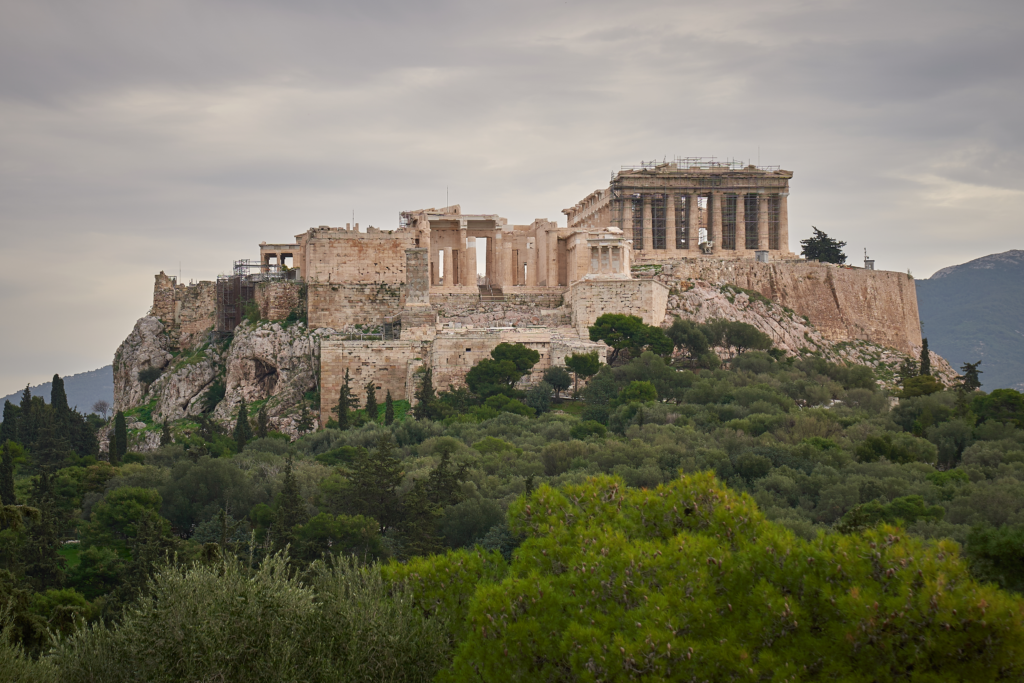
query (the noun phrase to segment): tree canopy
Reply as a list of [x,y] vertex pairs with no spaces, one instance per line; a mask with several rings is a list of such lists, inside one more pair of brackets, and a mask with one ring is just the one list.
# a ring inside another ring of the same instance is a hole
[[631,356],[637,356],[645,350],[649,350],[659,355],[666,355],[672,351],[673,343],[659,327],[645,324],[640,317],[618,314],[602,314],[589,329],[590,341],[602,341],[612,348],[612,352],[608,359],[608,364],[613,364],[623,350],[628,349]]
[[812,226],[813,233],[812,237],[800,241],[802,248],[801,252],[806,258],[829,263],[842,264],[846,263],[847,255],[841,250],[846,246],[846,242],[835,240],[814,226]]

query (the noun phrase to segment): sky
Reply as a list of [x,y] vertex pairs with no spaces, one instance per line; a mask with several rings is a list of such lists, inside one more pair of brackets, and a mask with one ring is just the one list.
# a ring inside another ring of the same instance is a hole
[[940,268],[1024,245],[1024,4],[1017,0],[972,2],[839,0],[574,2],[246,0],[106,1],[0,0],[0,211],[4,264],[0,271],[0,393],[109,364],[118,346],[151,304],[154,273],[180,274],[183,281],[213,279],[239,258],[257,258],[259,241],[283,242],[313,226],[353,222],[394,229],[400,211],[459,203],[467,213],[496,213],[517,224],[543,218],[565,222],[561,211],[603,186],[620,166],[677,156],[735,158],[794,171],[789,202],[791,250],[816,227],[845,242],[853,263],[867,250],[879,267],[926,277]]

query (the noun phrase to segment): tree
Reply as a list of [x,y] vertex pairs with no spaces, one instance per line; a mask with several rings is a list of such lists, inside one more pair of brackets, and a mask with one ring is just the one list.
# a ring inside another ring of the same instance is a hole
[[419,419],[433,419],[436,415],[435,405],[437,400],[432,379],[432,369],[427,366],[422,374],[422,378],[415,394],[416,404],[412,409],[413,416]]
[[691,320],[676,318],[666,333],[676,348],[688,355],[693,364],[710,351],[709,341],[701,325]]
[[564,366],[551,366],[544,371],[543,377],[543,381],[550,385],[555,394],[555,398],[558,399],[560,392],[568,389],[572,384],[572,379],[568,372]]
[[173,443],[173,436],[170,429],[169,424],[169,420],[165,419],[162,424],[162,428],[161,432],[160,443],[161,446],[165,446],[169,445]]
[[14,477],[15,472],[14,453],[16,446],[15,442],[8,440],[0,444],[0,504],[5,505],[17,505],[15,490]]
[[269,416],[266,407],[266,402],[260,408],[257,414],[256,423],[254,433],[257,438],[266,438],[270,431]]
[[110,404],[105,400],[100,399],[95,402],[92,407],[92,411],[98,414],[105,420],[108,412],[110,408]]
[[597,351],[593,351],[588,353],[575,353],[565,358],[565,363],[567,368],[572,371],[574,378],[574,396],[578,395],[578,382],[580,378],[586,380],[597,374],[600,367],[599,355]]
[[122,411],[117,411],[115,415],[115,423],[110,442],[109,453],[109,460],[112,465],[119,465],[127,451],[127,430],[125,418]]
[[352,406],[356,405],[355,398],[351,390],[350,385],[351,377],[348,369],[346,368],[345,376],[339,394],[339,399],[337,404],[333,411],[337,416],[338,429],[345,430],[351,426],[350,413]]
[[905,357],[897,371],[897,375],[899,378],[901,384],[904,384],[909,380],[920,375],[918,364],[909,357]]
[[394,445],[390,433],[383,433],[378,440],[375,449],[362,455],[357,461],[350,477],[351,491],[348,504],[352,513],[364,515],[376,519],[384,531],[400,522],[400,517],[397,490],[402,481],[403,473],[400,462],[394,454]]
[[312,415],[309,411],[305,400],[303,400],[300,415],[296,425],[297,432],[301,435],[313,431],[314,427],[314,423]]
[[281,549],[290,544],[295,545],[295,527],[305,523],[308,518],[307,508],[302,498],[293,470],[293,456],[289,454],[286,460],[282,490],[275,522],[276,531],[274,539],[275,547]]
[[644,349],[648,349],[659,355],[670,353],[674,344],[659,327],[645,325],[640,317],[617,314],[602,314],[589,329],[590,341],[603,341],[614,350],[608,360],[609,365],[614,364],[622,350],[629,349],[632,356],[638,356]]
[[962,378],[960,386],[964,391],[969,393],[981,388],[982,385],[978,376],[984,372],[979,369],[982,360],[975,363],[965,363],[961,366]]
[[0,425],[0,445],[8,441],[19,441],[18,434],[19,409],[8,400],[4,403],[3,416],[3,421]]
[[374,382],[370,380],[365,387],[366,393],[366,398],[365,409],[368,420],[374,423],[377,421],[378,413],[378,407],[375,390],[376,391]]
[[48,471],[44,470],[34,478],[29,503],[41,512],[38,521],[30,526],[28,541],[24,547],[24,563],[26,575],[33,580],[34,587],[38,592],[50,587],[59,586],[64,576],[64,560],[58,552],[62,546],[61,530],[56,508],[51,478]]
[[385,405],[384,423],[387,427],[394,423],[395,416],[394,405],[389,388],[386,394]]
[[841,249],[846,246],[846,242],[835,240],[822,231],[812,226],[814,233],[810,238],[800,241],[802,248],[801,253],[805,258],[822,262],[840,264],[845,264],[847,256]]
[[450,680],[522,681],[535,680],[1013,680],[1024,675],[1018,646],[1024,636],[1017,597],[975,581],[951,542],[928,542],[888,525],[853,535],[821,534],[807,541],[765,518],[749,495],[732,492],[705,473],[685,476],[651,490],[629,487],[619,478],[603,476],[556,490],[548,485],[510,505],[510,530],[527,536],[507,566],[496,554],[462,551],[388,567],[388,576],[396,583],[407,580],[419,606],[449,620],[453,638],[459,642],[449,673]]
[[513,395],[515,386],[532,368],[540,359],[540,353],[521,344],[510,344],[502,341],[491,352],[491,358],[479,361],[466,375],[466,383],[470,390],[482,397],[486,398],[500,393],[509,396]]
[[920,353],[920,375],[932,375],[931,370],[929,349],[928,340],[927,338],[922,338],[922,347]]
[[249,422],[247,403],[242,396],[239,408],[235,428],[233,434],[237,452],[241,453],[245,446],[253,437],[253,432]]
[[528,389],[524,398],[525,405],[533,409],[539,414],[545,412],[550,409],[551,403],[551,396],[554,391],[553,387],[546,381],[541,381]]
[[657,401],[658,397],[657,392],[653,384],[647,381],[633,381],[623,388],[618,397],[619,403],[626,403],[635,402],[644,403]]
[[19,422],[17,431],[19,443],[29,448],[35,441],[37,425],[37,412],[29,386],[26,385],[21,398],[20,405]]
[[53,472],[64,467],[71,452],[71,446],[58,424],[56,417],[51,410],[43,411],[38,421],[37,436],[31,449],[32,457],[36,467],[41,470],[48,470]]
[[53,377],[51,385],[51,398],[50,405],[55,421],[55,425],[60,436],[66,439],[70,440],[71,436],[71,410],[68,403],[63,379],[57,373]]

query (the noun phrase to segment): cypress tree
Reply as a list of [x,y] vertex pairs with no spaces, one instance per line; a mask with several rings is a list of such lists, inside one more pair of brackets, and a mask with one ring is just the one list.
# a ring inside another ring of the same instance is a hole
[[115,423],[111,445],[109,458],[111,465],[119,465],[122,461],[127,452],[127,430],[125,418],[122,411],[117,411],[115,418]]
[[351,474],[352,494],[348,501],[351,511],[355,514],[361,514],[372,517],[378,521],[384,530],[395,525],[400,521],[397,491],[403,477],[401,463],[394,454],[394,444],[389,433],[384,433],[378,441],[375,449],[359,458]]
[[263,404],[257,414],[255,430],[255,436],[258,438],[266,438],[268,435],[270,430],[269,425],[269,417],[266,410],[266,404]]
[[163,446],[169,445],[173,443],[173,436],[169,427],[169,422],[166,418],[162,424],[162,429],[160,441],[160,445]]
[[28,385],[26,385],[21,398],[20,407],[20,417],[18,427],[18,433],[19,439],[22,445],[28,447],[35,441],[36,431],[36,412],[32,396]]
[[922,338],[922,347],[920,357],[920,375],[931,375],[930,358],[928,340],[927,338]]
[[282,549],[287,545],[295,543],[294,527],[305,523],[308,518],[306,508],[293,472],[293,456],[289,454],[286,461],[282,491],[275,524],[277,528],[275,536],[275,545],[278,549]]
[[41,591],[51,587],[57,588],[64,579],[64,560],[58,552],[62,544],[56,506],[49,473],[45,469],[34,479],[29,503],[40,511],[39,521],[30,527],[28,541],[24,546],[24,556],[25,572],[36,590]]
[[243,396],[241,401],[233,435],[236,445],[237,452],[241,453],[247,442],[251,440],[253,435],[252,429],[249,422],[247,405]]
[[3,421],[0,425],[0,446],[9,440],[18,442],[18,408],[8,400],[4,403],[3,416]]
[[350,425],[350,410],[355,403],[353,395],[350,388],[350,375],[348,369],[346,369],[345,377],[340,390],[338,403],[334,411],[337,415],[338,428],[342,430],[348,429]]
[[393,401],[389,389],[386,395],[385,406],[384,423],[387,427],[394,423],[395,414]]
[[61,433],[55,417],[48,409],[42,416],[37,431],[37,437],[31,449],[32,459],[36,468],[43,470],[55,471],[65,466],[71,448],[69,442]]
[[417,403],[413,408],[413,414],[418,419],[430,419],[434,414],[434,405],[436,398],[432,381],[432,370],[428,367],[423,374],[423,378],[420,385],[415,394]]
[[378,411],[378,406],[376,398],[374,382],[370,381],[365,387],[367,393],[365,406],[366,414],[370,422],[374,423],[377,421]]
[[14,483],[14,474],[15,468],[13,454],[13,442],[5,441],[0,446],[0,454],[2,454],[2,459],[0,459],[0,505],[17,505]]
[[62,437],[71,439],[71,410],[68,404],[67,397],[63,380],[57,373],[52,378],[50,405],[55,417],[57,428]]

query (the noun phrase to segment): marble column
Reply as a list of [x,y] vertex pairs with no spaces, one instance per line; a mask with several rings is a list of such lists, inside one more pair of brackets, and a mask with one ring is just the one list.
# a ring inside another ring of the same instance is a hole
[[558,236],[556,230],[551,230],[547,232],[548,246],[546,256],[546,286],[553,287],[559,285],[558,276]]
[[632,229],[633,225],[633,219],[632,208],[633,206],[632,197],[627,195],[620,200],[622,203],[622,222],[621,227],[626,238],[631,240],[633,237]]
[[475,237],[468,237],[466,244],[466,256],[465,260],[466,266],[462,277],[464,286],[477,287],[477,241]]
[[694,252],[699,251],[699,194],[692,193],[687,196],[687,217],[688,239],[687,250]]
[[526,259],[525,257],[527,271],[526,276],[526,285],[535,287],[538,283],[537,272],[537,255],[536,242],[534,238],[528,238],[527,242]]
[[677,248],[676,243],[676,196],[670,193],[665,195],[665,217],[666,249],[669,253],[668,256],[674,256]]
[[642,249],[646,252],[650,252],[653,248],[653,240],[652,201],[652,196],[646,193],[643,197],[643,226]]
[[444,287],[447,288],[454,286],[454,279],[453,248],[449,247],[445,247],[443,251],[443,277]]
[[501,256],[502,288],[509,287],[516,285],[513,273],[514,268],[513,257],[513,240],[511,234],[503,240]]
[[464,218],[460,220],[459,241],[459,255],[458,282],[454,284],[463,285],[468,285],[475,284],[469,276],[468,261],[468,249],[467,222]]
[[711,212],[711,222],[709,230],[709,239],[713,245],[713,249],[716,253],[722,249],[722,194],[719,190],[712,193],[709,205]]
[[758,196],[758,250],[769,250],[769,200],[767,195],[762,194]]
[[790,254],[788,230],[788,192],[779,194],[779,243],[780,251],[785,254]]
[[745,211],[745,194],[741,192],[737,194],[736,211],[736,251],[746,251]]

